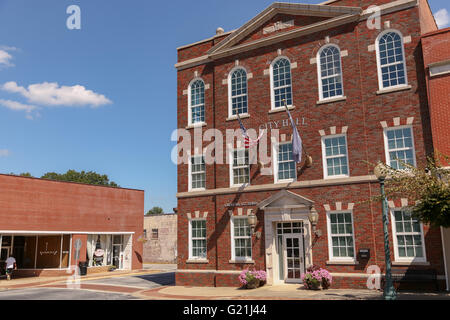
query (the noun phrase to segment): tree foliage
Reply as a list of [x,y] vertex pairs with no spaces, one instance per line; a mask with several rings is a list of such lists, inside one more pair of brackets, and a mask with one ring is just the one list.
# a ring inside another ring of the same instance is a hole
[[62,174],[54,172],[48,172],[40,178],[59,181],[74,182],[96,185],[108,186],[115,187],[120,187],[114,182],[109,180],[108,176],[106,175],[99,174],[95,172],[91,171],[86,172],[84,171],[79,172],[74,170],[68,170],[67,172]]
[[161,214],[163,213],[163,209],[161,207],[155,206],[147,212],[146,215],[157,214]]
[[426,166],[420,167],[415,167],[400,160],[399,161],[404,169],[400,170],[395,169],[385,164],[382,171],[386,176],[386,195],[388,199],[404,198],[408,198],[408,203],[413,203],[410,207],[413,216],[424,222],[436,227],[450,227],[450,169],[441,167],[440,162],[428,157]]

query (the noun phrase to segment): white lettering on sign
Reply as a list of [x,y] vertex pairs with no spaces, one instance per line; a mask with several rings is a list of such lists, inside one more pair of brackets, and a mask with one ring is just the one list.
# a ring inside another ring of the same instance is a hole
[[294,20],[288,20],[290,21],[283,22],[281,21],[275,22],[275,24],[271,26],[267,27],[263,29],[263,34],[267,34],[270,33],[287,28],[295,26],[294,25]]
[[58,251],[56,250],[54,251],[48,250],[48,242],[46,242],[46,246],[45,251],[40,251],[40,255],[42,256],[43,255],[56,255]]

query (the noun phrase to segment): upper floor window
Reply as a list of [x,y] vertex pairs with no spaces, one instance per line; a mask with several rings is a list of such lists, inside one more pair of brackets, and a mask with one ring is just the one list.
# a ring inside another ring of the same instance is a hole
[[237,150],[232,150],[232,159],[230,177],[231,175],[231,185],[239,185],[246,184],[250,182],[250,176],[249,153],[249,149],[239,149]]
[[272,90],[271,94],[272,100],[272,109],[283,107],[283,99],[285,99],[288,106],[292,105],[292,87],[291,70],[290,61],[286,58],[279,58],[274,61],[271,67],[271,84]]
[[296,179],[296,164],[293,159],[292,150],[292,143],[290,142],[288,143],[283,143],[278,145],[276,152],[277,158],[276,165],[277,169],[276,178],[275,182],[291,181]]
[[204,156],[202,155],[198,155],[200,156],[195,156],[191,157],[190,166],[190,190],[203,189],[205,188],[206,174]]
[[229,116],[233,116],[237,114],[244,114],[248,113],[248,107],[247,84],[247,75],[246,71],[242,68],[238,68],[230,73],[229,86],[229,103],[230,107],[229,112]]
[[406,68],[403,47],[403,42],[401,34],[395,31],[389,31],[379,35],[376,46],[377,52],[378,75],[379,79],[379,85],[380,89],[385,89],[390,87],[403,86],[407,84]]
[[422,226],[418,220],[412,217],[411,213],[406,210],[394,210],[391,217],[393,233],[395,260],[400,261],[411,261],[411,260],[424,262],[426,260]]
[[319,50],[318,54],[318,58],[319,86],[319,90],[320,100],[326,99],[343,95],[342,75],[341,62],[341,57],[339,48],[333,45],[328,45]]
[[412,131],[412,127],[398,127],[390,129],[385,129],[385,139],[386,159],[386,163],[390,166],[395,169],[405,169],[404,163],[406,163],[415,166],[415,155]]
[[152,231],[151,238],[154,239],[158,239],[158,229],[152,229]]
[[345,135],[336,135],[334,136],[326,136],[322,137],[322,150],[323,158],[324,174],[324,178],[348,176],[349,175],[348,164],[347,148],[346,137]]
[[205,123],[205,85],[202,79],[197,79],[192,82],[189,87],[189,124],[201,123]]

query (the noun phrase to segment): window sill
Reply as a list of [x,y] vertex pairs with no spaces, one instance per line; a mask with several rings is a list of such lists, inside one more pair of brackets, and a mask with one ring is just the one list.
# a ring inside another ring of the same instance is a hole
[[245,188],[251,185],[249,184],[251,183],[245,183],[241,184],[238,184],[230,185],[230,188]]
[[408,90],[412,88],[411,85],[406,85],[397,87],[382,89],[377,91],[376,93],[377,95],[384,94],[401,91],[406,90]]
[[[284,107],[279,107],[275,109],[272,109],[268,112],[269,114],[281,112],[285,112],[286,110],[286,108]],[[295,106],[293,105],[289,105],[291,106],[288,106],[289,111],[290,110],[295,109]]]
[[[235,115],[231,116],[230,116],[225,120],[228,121],[233,121],[238,119],[239,118]],[[241,114],[239,115],[241,119],[249,118],[251,116],[247,113],[243,113],[245,114]]]
[[209,262],[209,260],[207,259],[190,259],[186,260],[186,263],[195,264],[208,264]]
[[358,265],[359,263],[359,262],[355,260],[339,261],[334,260],[333,260],[326,261],[326,264],[329,265]]
[[422,266],[430,266],[430,263],[426,261],[394,261],[390,263],[394,266],[409,266],[413,265]]
[[186,129],[190,129],[199,127],[203,127],[207,125],[207,123],[205,122],[201,122],[203,123],[199,123],[191,124],[187,126],[186,125]]
[[195,189],[191,189],[187,191],[190,192],[204,191],[207,189],[205,188],[197,188]]
[[336,102],[345,101],[347,99],[346,96],[339,96],[341,97],[336,97],[320,100],[316,102],[317,105],[324,104],[332,103]]
[[243,260],[245,259],[239,260],[240,259],[235,260],[231,259],[230,261],[229,259],[229,263],[238,264],[255,264],[255,261],[253,260]]
[[348,178],[351,176],[347,175],[337,175],[335,176],[328,176],[324,177],[324,180],[330,180],[337,179]]

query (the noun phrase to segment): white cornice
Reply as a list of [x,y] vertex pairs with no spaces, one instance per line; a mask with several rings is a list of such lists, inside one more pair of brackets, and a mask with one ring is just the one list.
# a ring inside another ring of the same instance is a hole
[[235,187],[229,188],[208,189],[203,191],[185,192],[177,193],[177,198],[186,198],[202,196],[208,196],[225,194],[243,193],[265,191],[274,191],[284,189],[292,189],[339,185],[366,183],[378,182],[377,178],[373,175],[368,175],[366,176],[360,176],[341,178],[302,181],[298,181],[287,183],[268,184],[260,185],[250,185],[244,188]]

